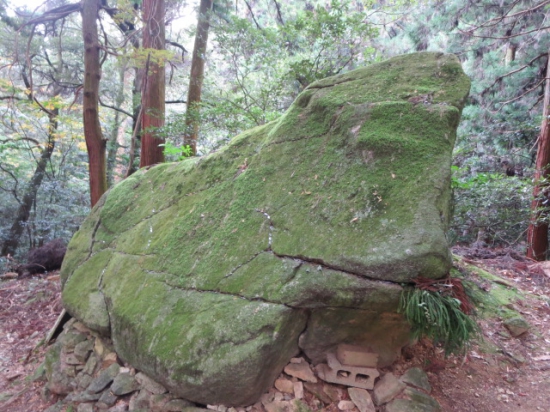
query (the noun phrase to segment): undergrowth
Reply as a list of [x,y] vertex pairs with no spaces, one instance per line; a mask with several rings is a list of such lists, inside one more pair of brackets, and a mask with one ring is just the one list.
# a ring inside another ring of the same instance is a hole
[[412,338],[417,339],[423,337],[427,337],[433,340],[435,344],[441,344],[447,356],[452,353],[463,353],[473,338],[480,336],[480,329],[473,317],[473,308],[468,297],[469,293],[465,290],[461,280],[454,278],[449,278],[437,281],[420,278],[415,281],[416,285],[414,289],[405,290],[401,296],[399,312],[403,314],[411,326]]

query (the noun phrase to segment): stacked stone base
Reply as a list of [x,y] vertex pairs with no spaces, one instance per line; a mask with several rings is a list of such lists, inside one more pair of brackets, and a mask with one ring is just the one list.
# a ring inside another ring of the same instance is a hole
[[293,358],[275,382],[273,387],[254,404],[247,407],[234,408],[221,405],[199,405],[172,395],[160,384],[125,363],[117,356],[109,339],[100,336],[81,323],[73,319],[64,325],[63,331],[48,351],[45,361],[35,377],[47,379],[42,395],[49,400],[59,400],[45,412],[58,412],[69,410],[80,412],[92,412],[101,411],[198,412],[208,410],[223,412],[305,412],[323,409],[356,412],[396,412],[415,411],[434,412],[442,410],[436,400],[429,396],[431,389],[426,374],[418,368],[411,368],[398,378],[391,373],[383,373],[375,368],[376,355],[344,344],[333,354],[327,354],[327,363],[312,367],[303,357]]

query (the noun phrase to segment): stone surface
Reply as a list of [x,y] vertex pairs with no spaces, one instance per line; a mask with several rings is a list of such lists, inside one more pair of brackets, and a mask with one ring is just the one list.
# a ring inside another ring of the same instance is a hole
[[92,355],[88,359],[84,368],[82,372],[83,372],[89,375],[93,375],[95,371],[98,364],[98,360],[96,356]]
[[101,371],[97,377],[93,379],[89,386],[87,387],[86,391],[90,393],[97,393],[101,391],[107,387],[119,373],[120,366],[117,364],[113,364],[107,368]]
[[81,333],[71,330],[72,332],[61,335],[59,340],[58,338],[58,342],[62,344],[66,352],[72,351],[78,343],[85,341],[87,337],[86,334]]
[[118,363],[118,355],[114,352],[110,352],[103,355],[101,364],[102,368],[106,368],[111,365],[115,363]]
[[400,378],[402,382],[416,387],[422,389],[427,392],[430,393],[432,389],[427,375],[423,370],[417,367],[414,367],[407,370]]
[[293,389],[294,395],[296,399],[302,399],[304,396],[304,387],[302,382],[294,382],[293,385]]
[[530,327],[529,323],[520,316],[508,319],[503,322],[505,326],[513,337],[517,337],[529,331]]
[[122,404],[118,404],[108,409],[107,412],[124,412],[128,410],[128,406],[127,404],[121,403]]
[[90,384],[93,379],[93,377],[83,372],[82,372],[78,374],[77,375],[75,382],[77,386],[77,388],[83,390],[87,388]]
[[374,402],[378,406],[388,402],[394,398],[398,395],[405,389],[406,385],[397,378],[391,373],[386,373],[376,384],[374,388],[373,394],[373,398]]
[[118,398],[116,395],[111,392],[111,391],[107,390],[102,393],[101,396],[98,401],[97,406],[98,407],[102,409],[107,409],[115,404]]
[[163,411],[170,412],[179,412],[188,411],[188,408],[192,407],[192,404],[188,401],[181,399],[174,399],[167,402],[167,403],[163,409]]
[[322,383],[314,383],[306,382],[303,384],[304,388],[316,397],[322,402],[326,404],[330,404],[332,401],[331,397],[330,397],[324,392],[323,388],[324,384]]
[[274,386],[280,391],[286,393],[293,394],[294,392],[294,387],[293,382],[287,379],[281,378],[280,378],[275,381]]
[[328,364],[321,364],[317,365],[316,370],[319,377],[324,381],[329,382],[366,389],[373,389],[375,380],[379,375],[378,370],[373,368],[367,368],[342,365],[338,360],[334,354],[330,353],[326,355]]
[[133,394],[130,399],[129,406],[129,411],[136,410],[143,410],[148,411],[150,407],[150,401],[153,395],[152,393],[144,389],[143,389],[138,392]]
[[90,352],[93,350],[93,342],[90,340],[86,340],[75,345],[74,351],[74,355],[78,360],[81,363],[86,363],[87,360]]
[[337,402],[342,399],[342,390],[337,387],[333,385],[323,384],[323,388],[322,389],[325,394],[329,397],[331,402]]
[[143,373],[139,371],[135,376],[136,381],[146,390],[153,394],[162,394],[167,392],[166,388]]
[[91,403],[81,403],[83,404],[79,404],[76,410],[78,412],[94,412],[93,404]]
[[48,382],[47,387],[50,392],[59,395],[67,395],[72,389],[70,376],[65,375],[61,361],[62,342],[58,340],[50,349],[47,353],[45,359],[44,366],[46,378]]
[[127,394],[133,392],[139,388],[139,384],[135,377],[127,373],[119,373],[114,379],[110,389],[114,394],[118,396]]
[[90,402],[99,400],[101,397],[102,393],[98,393],[78,392],[71,392],[65,399],[65,401],[70,402],[80,403],[83,402]]
[[290,358],[302,350],[314,364],[324,361],[325,354],[343,343],[367,347],[379,355],[378,368],[391,363],[408,340],[409,327],[397,311],[402,285],[419,275],[435,279],[445,276],[452,264],[446,238],[449,219],[451,155],[461,111],[470,86],[455,56],[428,52],[403,56],[310,84],[280,119],[234,137],[229,145],[208,156],[141,169],[104,195],[71,240],[62,268],[63,302],[68,312],[91,329],[111,337],[119,357],[164,385],[176,395],[202,404],[217,403],[233,406],[252,404],[270,387]]
[[69,354],[65,356],[65,363],[69,365],[77,365],[83,363],[85,363],[85,361],[82,361],[76,358],[77,357],[73,354]]
[[350,398],[357,407],[360,412],[375,412],[376,409],[369,392],[363,389],[357,388],[348,388],[348,393]]
[[340,363],[344,365],[353,366],[376,368],[378,364],[378,354],[373,352],[367,348],[362,347],[354,345],[340,344],[336,350],[336,356]]
[[338,403],[338,409],[343,411],[350,410],[354,409],[355,405],[354,402],[347,400],[343,400]]
[[166,404],[170,401],[174,399],[173,395],[172,395],[168,393],[163,393],[165,394],[160,394],[152,395],[149,402],[149,407],[151,411],[152,412],[162,412],[165,410],[164,408]]
[[303,381],[308,382],[313,382],[313,383],[317,382],[317,378],[315,376],[308,363],[304,362],[299,363],[290,363],[284,368],[284,372],[289,375],[297,378]]
[[412,388],[406,388],[403,393],[404,399],[394,399],[385,406],[385,412],[441,412],[441,407],[435,399],[423,393]]

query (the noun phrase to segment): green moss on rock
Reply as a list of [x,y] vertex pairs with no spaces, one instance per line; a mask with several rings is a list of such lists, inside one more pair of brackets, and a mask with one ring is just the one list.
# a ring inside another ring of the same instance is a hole
[[455,57],[434,52],[395,57],[385,62],[314,83],[301,94],[281,119],[238,135],[229,145],[206,157],[140,170],[107,193],[72,240],[62,271],[64,304],[69,312],[96,330],[110,333],[120,356],[182,396],[199,403],[235,405],[252,404],[276,377],[299,346],[312,359],[318,360],[340,343],[361,344],[379,352],[382,366],[391,362],[408,337],[408,326],[396,312],[401,285],[419,275],[435,278],[445,276],[452,265],[445,236],[449,218],[451,152],[462,107],[470,85]]

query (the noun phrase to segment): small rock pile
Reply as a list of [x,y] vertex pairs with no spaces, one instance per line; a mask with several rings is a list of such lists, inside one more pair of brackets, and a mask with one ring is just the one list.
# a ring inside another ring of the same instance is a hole
[[49,350],[44,363],[36,372],[35,379],[47,379],[42,395],[47,399],[63,398],[49,408],[45,412],[58,412],[70,409],[77,412],[92,412],[96,411],[203,412],[207,410],[222,412],[306,412],[323,409],[328,411],[359,412],[401,412],[412,411],[435,412],[442,410],[436,400],[429,396],[431,389],[426,373],[418,368],[410,368],[400,378],[389,372],[383,373],[371,367],[367,368],[354,363],[348,365],[340,362],[334,354],[328,354],[328,365],[322,364],[313,367],[302,357],[293,358],[275,382],[274,387],[264,394],[256,404],[246,407],[227,407],[223,405],[199,405],[172,395],[161,385],[144,374],[125,364],[118,357],[109,339],[100,336],[80,322],[72,319],[63,326],[63,331]]

